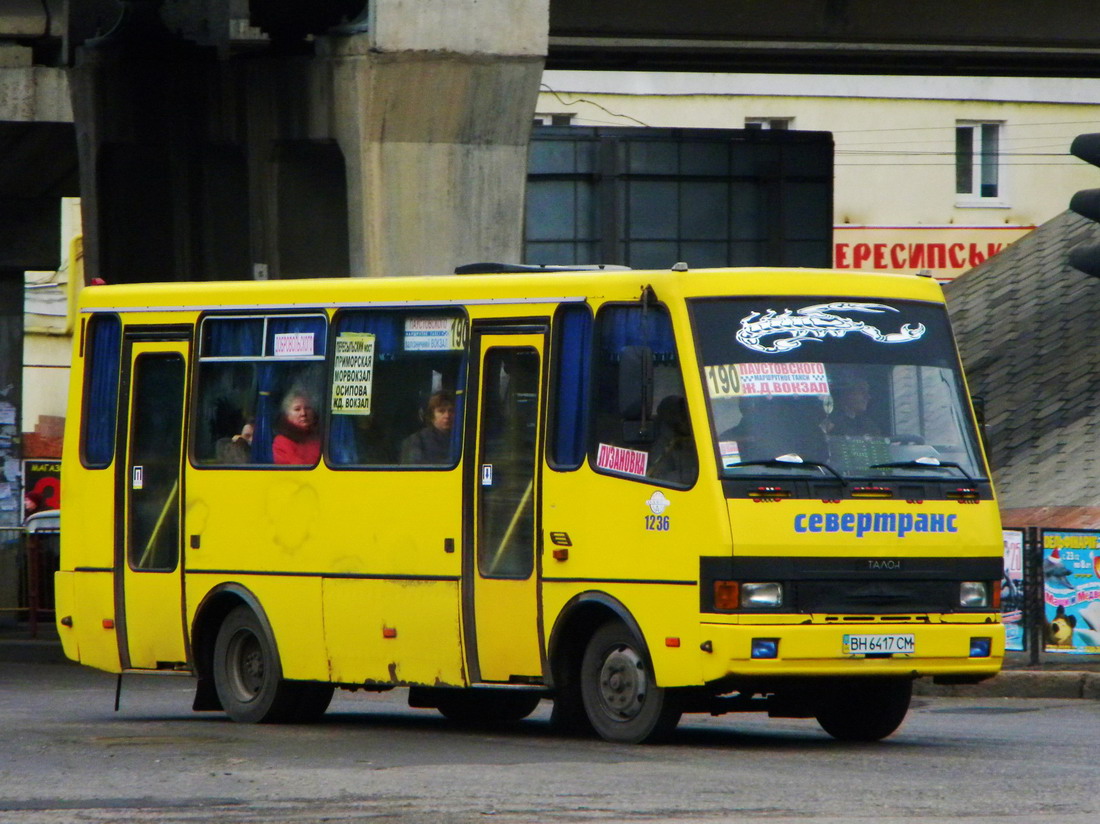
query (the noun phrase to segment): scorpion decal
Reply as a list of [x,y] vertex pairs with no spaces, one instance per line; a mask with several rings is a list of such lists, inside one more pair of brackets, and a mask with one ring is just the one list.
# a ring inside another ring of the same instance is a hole
[[[804,307],[793,313],[789,308],[778,314],[773,308],[763,313],[753,312],[741,320],[741,328],[736,334],[737,341],[751,349],[770,354],[786,352],[798,348],[805,341],[819,341],[829,337],[842,337],[851,332],[857,332],[882,343],[900,343],[920,339],[926,330],[924,324],[906,324],[896,333],[884,333],[876,327],[861,321],[835,314],[839,312],[860,312],[867,313],[898,312],[895,308],[881,304],[850,302],[835,302]],[[775,338],[770,345],[762,342],[767,337],[782,335],[786,337]]]

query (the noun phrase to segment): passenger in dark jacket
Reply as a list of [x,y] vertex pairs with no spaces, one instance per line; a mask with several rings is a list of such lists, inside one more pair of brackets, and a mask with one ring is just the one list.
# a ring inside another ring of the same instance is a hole
[[454,397],[448,392],[440,391],[432,395],[427,404],[426,423],[422,429],[405,439],[402,444],[400,458],[401,464],[432,465],[448,465],[452,463],[452,435],[455,411]]

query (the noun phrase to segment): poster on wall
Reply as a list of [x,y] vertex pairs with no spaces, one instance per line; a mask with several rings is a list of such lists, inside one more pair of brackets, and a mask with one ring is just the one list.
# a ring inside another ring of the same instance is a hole
[[61,464],[60,460],[48,459],[28,459],[23,461],[24,497],[24,519],[35,512],[49,510],[60,509],[60,484]]
[[1044,531],[1042,548],[1044,589],[1044,647],[1047,652],[1061,653],[1100,654],[1100,532],[1088,531]]
[[1003,533],[1004,565],[1001,586],[1001,607],[1006,636],[1006,651],[1026,651],[1026,636],[1023,619],[1024,597],[1024,581],[1023,554],[1024,534],[1022,530],[1005,529]]

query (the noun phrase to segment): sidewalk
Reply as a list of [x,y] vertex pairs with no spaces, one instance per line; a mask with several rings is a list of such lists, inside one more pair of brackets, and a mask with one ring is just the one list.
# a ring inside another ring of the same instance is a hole
[[[1029,653],[1008,653],[1002,672],[993,678],[976,685],[944,686],[933,684],[930,678],[917,679],[913,694],[921,696],[1024,698],[1079,698],[1100,700],[1100,656],[1040,653],[1038,667],[1031,668]],[[64,655],[54,626],[48,623],[39,626],[39,638],[30,640],[26,625],[11,627],[0,626],[0,663],[72,664]]]
[[50,664],[69,663],[62,650],[56,627],[51,621],[39,622],[37,638],[31,639],[27,624],[0,624],[0,663],[29,663]]
[[1002,670],[996,677],[975,685],[953,686],[934,685],[930,679],[918,679],[913,694],[928,696],[1030,698],[1081,698],[1100,700],[1100,655],[1075,655],[1039,652],[1039,665],[1032,667],[1030,652],[1008,652]]

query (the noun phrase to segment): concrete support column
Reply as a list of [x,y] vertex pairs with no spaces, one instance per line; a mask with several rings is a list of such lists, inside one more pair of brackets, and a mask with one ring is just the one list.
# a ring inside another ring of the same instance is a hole
[[549,0],[370,0],[362,19],[313,38],[271,40],[265,51],[228,55],[187,41],[166,29],[158,17],[163,0],[128,0],[117,27],[80,51],[71,84],[81,157],[87,275],[112,282],[448,273],[457,263],[521,259],[527,146],[548,40]]
[[321,56],[332,64],[333,133],[343,152],[348,178],[351,271],[353,275],[447,274],[458,264],[484,260],[518,261],[521,257],[528,140],[547,46],[548,0],[370,0],[366,32],[327,38]]
[[203,202],[202,151],[207,139],[209,91],[217,71],[215,50],[192,45],[165,30],[156,15],[160,0],[128,0],[118,24],[107,35],[89,42],[79,50],[75,67],[69,73],[80,163],[86,278],[102,277],[111,283],[199,279],[202,240],[195,217]]

